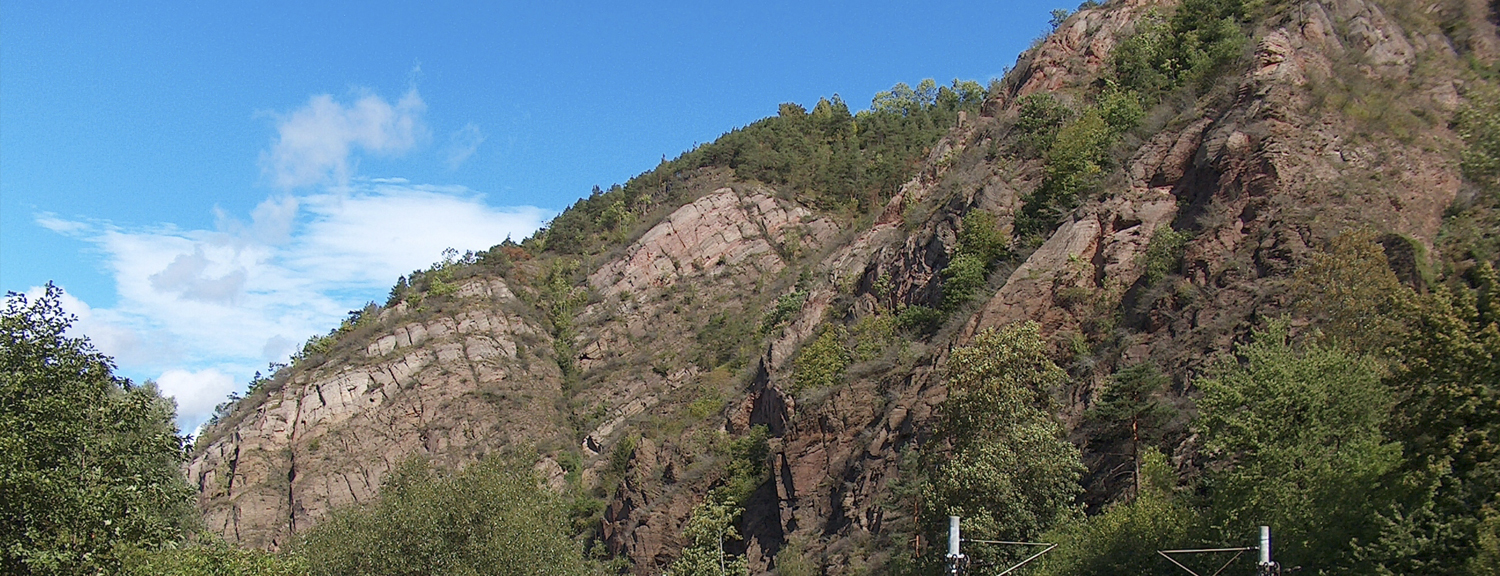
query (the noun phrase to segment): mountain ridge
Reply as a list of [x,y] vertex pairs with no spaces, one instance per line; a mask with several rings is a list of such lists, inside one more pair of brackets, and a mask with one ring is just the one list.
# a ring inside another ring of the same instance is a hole
[[[385,474],[415,454],[455,468],[493,451],[534,450],[540,475],[577,503],[573,520],[583,538],[643,574],[660,572],[682,549],[681,528],[704,493],[734,483],[735,442],[764,426],[766,458],[744,496],[739,545],[754,573],[774,569],[778,552],[795,548],[835,574],[886,565],[899,551],[922,549],[921,520],[901,493],[914,449],[929,441],[947,390],[941,375],[950,351],[986,329],[1034,320],[1070,376],[1056,412],[1085,456],[1085,503],[1096,508],[1119,497],[1128,484],[1115,444],[1091,432],[1084,414],[1117,368],[1150,361],[1173,377],[1172,403],[1189,409],[1192,378],[1269,319],[1297,313],[1292,274],[1340,232],[1373,229],[1404,276],[1421,285],[1421,268],[1467,265],[1451,229],[1455,208],[1480,196],[1461,174],[1461,137],[1448,123],[1477,84],[1470,62],[1494,62],[1494,7],[1480,2],[1436,2],[1430,11],[1368,0],[1260,3],[1239,51],[1198,71],[1173,69],[1170,89],[1139,83],[1137,111],[1111,103],[1125,77],[1121,49],[1171,31],[1174,2],[1119,0],[1072,13],[979,100],[962,83],[885,96],[893,111],[853,114],[837,99],[792,108],[580,202],[531,239],[442,263],[399,282],[388,305],[369,311],[270,379],[206,431],[187,470],[210,529],[245,545],[278,548],[336,507],[370,501]],[[1180,420],[1165,431],[1178,473],[1192,475],[1201,460],[1191,433]],[[891,150],[906,150],[911,176],[893,185]],[[873,131],[897,143],[861,141]],[[1003,243],[983,243],[988,226]]]

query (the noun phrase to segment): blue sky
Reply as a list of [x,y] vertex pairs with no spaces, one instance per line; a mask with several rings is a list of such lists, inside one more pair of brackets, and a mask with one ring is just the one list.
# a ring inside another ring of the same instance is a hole
[[52,280],[66,289],[80,330],[117,359],[122,375],[156,380],[179,401],[182,425],[190,430],[254,373],[366,301],[381,300],[397,276],[439,260],[443,248],[484,249],[511,235],[519,239],[597,185],[608,187],[735,127],[774,113],[779,102],[810,103],[838,93],[856,109],[895,83],[999,76],[1046,27],[1049,11],[1073,3],[1050,1],[986,2],[523,3],[427,2],[87,3],[8,1],[0,23],[0,289],[26,292]]

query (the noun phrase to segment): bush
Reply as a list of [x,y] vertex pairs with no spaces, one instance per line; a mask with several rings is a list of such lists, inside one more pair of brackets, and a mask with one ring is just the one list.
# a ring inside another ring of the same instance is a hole
[[944,282],[943,287],[942,312],[951,313],[969,301],[987,282],[988,270],[986,264],[981,257],[967,254],[958,254],[943,271]]
[[1063,126],[1056,134],[1045,154],[1046,163],[1042,183],[1025,198],[1025,204],[1017,215],[1015,227],[1018,234],[1036,239],[1056,226],[1062,217],[1076,208],[1096,191],[1107,168],[1112,165],[1110,150],[1122,134],[1135,126],[1144,114],[1135,95],[1111,89],[1102,95],[1099,102],[1085,110],[1079,117]]
[[299,555],[284,553],[280,554],[259,550],[245,549],[232,546],[218,538],[208,542],[154,551],[136,551],[126,556],[123,574],[127,576],[305,576],[310,573],[307,564]]
[[728,364],[732,370],[743,366],[746,355],[742,353],[746,344],[752,341],[753,334],[753,325],[740,313],[719,312],[711,316],[698,331],[696,338],[698,348],[695,358],[695,363],[704,370],[712,370],[722,365]]
[[879,357],[887,346],[891,344],[895,335],[896,321],[893,316],[873,314],[862,317],[850,330],[854,342],[852,354],[854,360],[861,362],[870,361]]
[[998,261],[1009,254],[1008,249],[1009,241],[996,226],[994,216],[982,210],[972,210],[964,216],[963,225],[958,234],[958,243],[952,259],[942,273],[944,280],[941,310],[946,314],[950,314],[974,297],[987,283],[989,273]]
[[1468,95],[1468,102],[1455,116],[1455,126],[1466,146],[1461,155],[1461,168],[1465,177],[1471,181],[1493,191],[1500,191],[1500,91],[1487,87],[1479,87],[1471,90]]
[[793,371],[793,380],[790,393],[797,394],[805,390],[812,390],[836,385],[842,381],[845,370],[852,361],[851,353],[844,345],[844,329],[829,325],[825,325],[814,339],[803,347],[794,362]]
[[896,321],[897,328],[904,331],[921,335],[929,335],[937,331],[943,323],[944,316],[941,311],[927,306],[917,305],[912,305],[904,308],[897,314]]
[[757,425],[752,427],[746,436],[733,440],[729,445],[729,461],[726,467],[724,485],[720,492],[726,501],[737,506],[744,506],[752,493],[769,479],[769,470],[768,461],[770,456],[769,433],[765,426]]
[[773,333],[792,320],[800,313],[807,297],[807,291],[797,290],[779,297],[773,307],[766,315],[762,321],[760,329],[761,334],[768,335]]
[[301,539],[294,549],[305,557],[313,575],[359,574],[368,576],[445,574],[510,575],[542,574],[581,575],[594,571],[558,520],[568,513],[557,498],[539,485],[539,480],[526,462],[493,456],[472,464],[459,473],[442,472],[421,461],[409,461],[393,471],[383,484],[378,502],[336,510]]
[[1200,93],[1209,88],[1228,67],[1242,56],[1248,40],[1241,26],[1246,14],[1242,0],[1185,0],[1166,21],[1154,13],[1137,22],[1135,33],[1120,43],[1112,55],[1116,79],[1122,87],[1152,97],[1188,85]]
[[1141,257],[1143,276],[1147,285],[1154,285],[1170,274],[1176,274],[1181,270],[1187,242],[1191,237],[1189,233],[1177,231],[1164,224],[1155,231]]
[[1051,146],[1058,130],[1072,115],[1072,111],[1060,104],[1054,96],[1049,93],[1036,93],[1022,97],[1019,101],[1018,117],[1012,129],[1016,135],[1016,152],[1024,157],[1034,158],[1042,156]]

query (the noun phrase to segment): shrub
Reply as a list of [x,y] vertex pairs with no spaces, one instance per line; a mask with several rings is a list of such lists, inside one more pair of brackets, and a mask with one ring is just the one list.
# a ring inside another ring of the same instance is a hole
[[1187,242],[1190,238],[1190,233],[1175,230],[1164,224],[1155,231],[1141,257],[1143,277],[1148,285],[1156,284],[1168,275],[1178,273],[1181,269]]
[[491,456],[456,473],[440,471],[421,461],[409,461],[387,476],[377,502],[338,509],[307,533],[295,546],[316,575],[359,574],[372,576],[433,574],[485,574],[508,575],[541,574],[584,575],[593,570],[558,520],[568,514],[559,500],[542,486],[527,462]]
[[134,551],[125,557],[123,574],[127,576],[305,576],[310,572],[307,563],[298,555],[285,553],[281,554],[232,546],[218,538],[211,541],[155,551]]
[[994,216],[982,210],[972,210],[964,216],[963,225],[958,235],[958,243],[952,259],[943,271],[943,287],[942,312],[950,314],[974,297],[987,283],[989,273],[997,262],[1008,254],[1009,241],[996,226]]
[[1347,230],[1332,239],[1324,249],[1312,254],[1306,263],[1294,272],[1290,288],[1295,298],[1294,310],[1309,319],[1334,342],[1348,349],[1366,353],[1380,353],[1404,340],[1409,328],[1407,324],[1415,308],[1414,293],[1404,285],[1391,269],[1386,254],[1370,230]]
[[634,455],[640,439],[640,434],[627,434],[619,439],[612,450],[606,470],[607,474],[615,478],[621,478],[628,470],[630,461]]
[[917,305],[911,305],[903,308],[896,316],[896,327],[901,330],[921,335],[929,335],[935,332],[942,324],[944,316],[941,311],[927,306]]
[[726,364],[735,369],[741,368],[746,356],[741,353],[746,344],[752,340],[753,326],[740,313],[720,312],[711,316],[698,331],[696,338],[698,349],[694,362],[703,370],[710,370]]
[[1131,96],[1112,96],[1104,102],[1111,107],[1107,110],[1097,105],[1089,107],[1081,116],[1062,127],[1045,155],[1046,164],[1041,185],[1025,198],[1025,204],[1017,216],[1015,226],[1019,234],[1036,238],[1055,227],[1062,216],[1076,208],[1097,189],[1106,167],[1111,165],[1110,150],[1125,127],[1139,121],[1139,117],[1129,103]]
[[891,343],[895,334],[896,322],[894,316],[873,314],[862,317],[850,330],[854,341],[853,350],[853,356],[854,360],[863,362],[873,360],[880,356],[885,347]]
[[1242,56],[1248,40],[1241,26],[1246,13],[1242,0],[1184,0],[1168,20],[1152,14],[1136,23],[1136,33],[1120,43],[1112,56],[1116,78],[1123,87],[1152,97],[1188,85],[1200,93],[1209,88],[1228,67]]
[[1461,166],[1464,176],[1473,182],[1493,191],[1500,190],[1500,91],[1487,87],[1476,87],[1468,95],[1468,103],[1455,115],[1455,127],[1466,145],[1461,156]]
[[807,292],[798,290],[779,297],[773,307],[762,320],[760,330],[763,335],[768,335],[774,332],[796,317],[801,311],[807,297]]
[[796,394],[802,391],[828,387],[839,383],[852,359],[850,352],[844,345],[844,329],[825,324],[816,337],[802,348],[794,362],[792,388],[789,392]]
[[958,254],[943,271],[944,282],[943,287],[942,312],[950,313],[969,301],[987,282],[987,266],[980,256],[966,254]]
[[769,478],[768,460],[770,456],[769,433],[765,426],[758,425],[752,427],[748,434],[729,443],[729,461],[726,467],[724,485],[720,492],[726,501],[742,507],[753,492]]
[[1054,96],[1048,93],[1035,93],[1021,98],[1019,104],[1018,117],[1013,127],[1016,137],[1017,154],[1032,158],[1039,157],[1050,148],[1058,130],[1072,115],[1072,111],[1060,104]]

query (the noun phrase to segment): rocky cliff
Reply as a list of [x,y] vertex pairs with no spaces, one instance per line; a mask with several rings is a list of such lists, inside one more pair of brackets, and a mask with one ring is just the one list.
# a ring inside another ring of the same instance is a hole
[[[926,439],[945,394],[940,372],[948,350],[983,329],[1029,319],[1040,323],[1072,377],[1059,416],[1072,425],[1089,467],[1088,502],[1107,502],[1120,488],[1120,456],[1081,427],[1081,415],[1114,368],[1150,359],[1175,376],[1174,396],[1191,397],[1188,378],[1266,319],[1291,310],[1287,278],[1307,257],[1344,229],[1369,229],[1435,262],[1447,252],[1444,214],[1472,199],[1457,165],[1462,142],[1448,123],[1465,98],[1475,62],[1492,62],[1497,52],[1494,5],[1478,1],[1392,2],[1344,0],[1272,3],[1252,26],[1245,55],[1210,87],[1168,95],[1113,144],[1100,189],[1057,216],[1055,226],[1029,237],[1016,230],[1017,219],[1049,174],[1045,157],[1015,151],[1029,96],[1045,94],[1076,111],[1101,92],[1116,48],[1147,20],[1173,10],[1172,2],[1119,0],[1078,11],[1023,56],[975,115],[962,114],[893,197],[867,214],[825,213],[799,200],[801,192],[743,178],[732,169],[700,169],[675,175],[682,202],[641,214],[638,224],[605,250],[575,257],[517,249],[504,273],[475,268],[443,289],[387,306],[328,353],[286,369],[205,434],[188,469],[210,527],[235,542],[275,548],[338,506],[375,498],[382,476],[403,459],[419,454],[456,467],[495,450],[535,450],[538,469],[556,490],[593,494],[604,501],[602,513],[582,520],[608,555],[629,558],[636,573],[658,573],[677,553],[690,509],[725,476],[723,443],[761,425],[769,432],[769,473],[745,502],[741,543],[754,571],[774,570],[776,553],[790,545],[839,575],[882,565],[892,551],[919,546],[911,504],[898,496],[906,453]],[[1011,243],[977,297],[928,329],[862,334],[906,309],[943,309],[946,270],[974,211],[987,213]],[[842,330],[855,353],[835,385],[809,388],[799,382],[799,349],[828,330]],[[1180,260],[1151,273],[1153,239],[1163,232],[1181,240]],[[1184,431],[1173,441],[1179,466],[1191,468],[1193,443]]]

